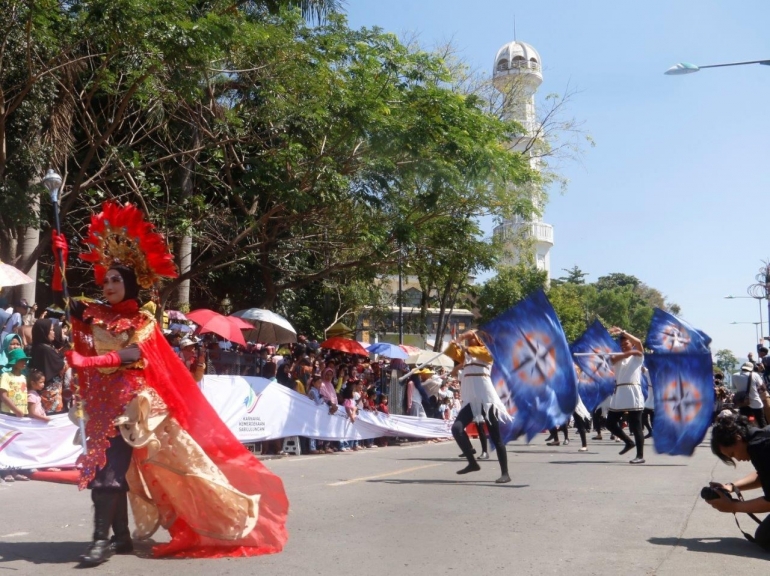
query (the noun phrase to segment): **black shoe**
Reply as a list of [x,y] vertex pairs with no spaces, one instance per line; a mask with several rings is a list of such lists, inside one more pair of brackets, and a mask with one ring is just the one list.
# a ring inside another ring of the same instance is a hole
[[106,562],[114,553],[110,540],[95,540],[89,547],[85,554],[80,557],[81,563],[87,566],[95,566]]
[[465,468],[461,470],[457,471],[457,474],[461,475],[473,472],[480,471],[481,467],[475,462],[471,464],[470,464]]
[[500,484],[512,482],[510,476],[506,473],[507,474],[502,474],[501,477],[496,480],[495,479],[495,483]]
[[634,464],[644,464],[645,462],[644,458],[638,457],[637,457],[632,460],[629,463],[633,465]]
[[635,444],[633,443],[629,443],[631,444],[626,444],[624,448],[618,453],[621,455],[623,455],[628,452],[634,448],[635,448]]
[[134,549],[132,539],[121,539],[119,540],[113,535],[110,540],[110,546],[112,549],[114,554],[120,555],[129,554],[133,553]]

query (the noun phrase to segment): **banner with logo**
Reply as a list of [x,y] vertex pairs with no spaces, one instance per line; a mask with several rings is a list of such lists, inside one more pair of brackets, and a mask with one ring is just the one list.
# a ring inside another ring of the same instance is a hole
[[[325,404],[318,406],[310,399],[281,385],[262,378],[231,376],[206,376],[202,383],[202,391],[219,415],[241,442],[245,443],[297,436],[313,437],[322,440],[358,440],[389,436],[424,438],[451,437],[451,421],[407,416],[392,416],[377,412],[360,412],[355,422],[351,422],[342,406],[332,416]],[[77,428],[66,415],[53,416],[50,422],[45,423],[27,418],[18,418],[0,414],[0,469],[19,468],[23,469],[74,466],[82,447],[72,444]]]
[[325,404],[317,405],[310,399],[279,384],[270,382],[264,378],[231,376],[211,376],[204,379],[202,389],[204,394],[223,420],[241,442],[255,442],[294,436],[310,437],[322,440],[359,440],[387,436],[434,438],[451,436],[451,422],[437,419],[390,415],[377,412],[360,411],[355,422],[351,422],[342,405],[333,416]]
[[66,414],[52,416],[51,421],[47,423],[28,418],[19,418],[2,414],[0,418],[0,470],[19,468],[25,469],[51,467],[72,466],[81,452],[81,445],[72,444],[77,430]]

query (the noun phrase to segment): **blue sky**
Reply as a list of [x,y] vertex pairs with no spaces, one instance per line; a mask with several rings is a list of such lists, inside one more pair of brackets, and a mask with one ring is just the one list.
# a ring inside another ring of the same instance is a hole
[[[441,0],[349,0],[346,9],[352,27],[377,26],[400,35],[416,32],[427,47],[451,38],[467,62],[490,71],[498,48],[514,38],[514,14],[517,39],[531,44],[541,53],[544,81],[538,95],[563,92],[568,84],[580,90],[570,106],[571,115],[584,124],[597,146],[587,149],[581,161],[562,166],[561,173],[570,180],[566,194],[553,193],[543,219],[554,226],[555,245],[551,253],[552,276],[576,264],[589,274],[589,282],[612,271],[633,274],[681,306],[684,318],[713,337],[712,349],[728,348],[742,358],[756,345],[756,326],[730,322],[759,322],[758,301],[747,299],[725,300],[726,295],[744,296],[763,260],[770,259],[770,170],[768,138],[770,131],[770,66],[755,65],[705,70],[689,76],[664,76],[663,71],[680,60],[703,65],[770,58],[770,2],[756,0],[615,2],[608,0],[541,0],[536,2]],[[763,334],[768,336],[768,315],[765,301]]]

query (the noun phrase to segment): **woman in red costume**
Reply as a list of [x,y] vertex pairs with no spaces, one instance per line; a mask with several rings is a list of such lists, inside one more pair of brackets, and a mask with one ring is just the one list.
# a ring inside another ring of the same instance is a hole
[[130,498],[136,525],[134,538],[149,538],[160,526],[170,531],[171,541],[154,547],[155,556],[200,557],[246,556],[279,552],[287,539],[285,527],[288,503],[281,481],[240,444],[203,396],[192,377],[164,339],[152,315],[138,306],[138,288],[149,288],[162,277],[176,277],[176,269],[163,239],[135,206],[104,203],[103,212],[93,217],[86,242],[90,249],[80,257],[94,264],[96,280],[102,287],[105,304],[78,304],[73,310],[75,351],[68,353],[68,359],[79,375],[79,390],[86,412],[87,452],[80,457],[80,488],[91,488],[94,507],[94,540],[81,560],[86,566],[104,563],[113,553],[129,553],[133,548],[128,526],[127,502]]

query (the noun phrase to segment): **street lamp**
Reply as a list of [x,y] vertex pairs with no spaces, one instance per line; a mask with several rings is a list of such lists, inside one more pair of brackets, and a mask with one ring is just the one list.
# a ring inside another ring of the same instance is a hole
[[761,322],[732,322],[729,324],[733,325],[744,324],[751,324],[755,325],[756,334],[756,338],[759,339],[759,327],[761,324]]
[[726,299],[757,299],[759,306],[759,314],[760,320],[759,324],[760,328],[759,327],[758,341],[764,338],[763,331],[763,324],[762,301],[765,296],[737,296],[730,295],[723,297]]
[[694,64],[683,62],[678,63],[666,70],[664,74],[669,75],[682,75],[691,74],[700,71],[701,69],[734,66],[753,64],[770,65],[770,60],[757,60],[755,61],[749,61],[699,66]]

